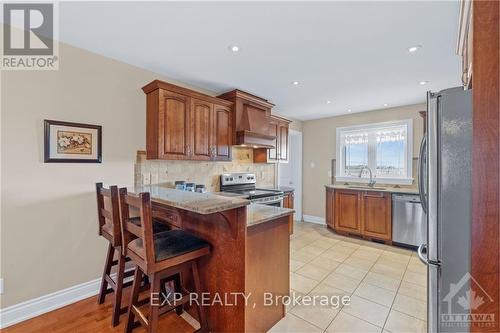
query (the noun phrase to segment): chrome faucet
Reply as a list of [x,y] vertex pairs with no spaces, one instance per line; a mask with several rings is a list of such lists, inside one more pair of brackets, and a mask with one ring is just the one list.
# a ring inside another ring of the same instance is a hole
[[366,168],[369,172],[370,178],[370,180],[368,184],[369,187],[373,187],[374,186],[376,182],[373,178],[373,174],[371,168],[365,165],[361,169],[358,177],[361,178],[363,172]]

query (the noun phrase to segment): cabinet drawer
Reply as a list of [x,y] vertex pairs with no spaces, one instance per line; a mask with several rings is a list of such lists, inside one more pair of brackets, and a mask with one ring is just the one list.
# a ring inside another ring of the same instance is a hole
[[182,220],[180,215],[178,211],[174,208],[166,208],[163,206],[156,205],[155,203],[152,203],[152,213],[154,218],[157,219],[164,221],[165,223],[170,225],[176,228],[181,228],[182,226]]

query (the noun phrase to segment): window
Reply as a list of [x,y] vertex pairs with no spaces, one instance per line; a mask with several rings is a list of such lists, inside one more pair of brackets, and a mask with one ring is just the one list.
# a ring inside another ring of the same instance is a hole
[[365,182],[369,181],[369,171],[364,169],[360,179],[359,175],[365,165],[372,170],[374,179],[379,183],[396,184],[411,184],[413,180],[412,175],[412,119],[408,120],[337,128],[336,139],[336,177],[337,181]]

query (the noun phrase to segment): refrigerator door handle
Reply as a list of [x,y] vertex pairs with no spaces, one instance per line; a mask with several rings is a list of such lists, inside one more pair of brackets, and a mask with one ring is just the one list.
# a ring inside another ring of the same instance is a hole
[[418,256],[422,263],[423,263],[427,266],[431,265],[434,266],[440,266],[440,262],[431,260],[428,259],[426,255],[427,251],[427,244],[422,244],[418,247],[417,252]]
[[419,156],[418,171],[417,169],[418,175],[418,182],[420,201],[421,201],[421,205],[425,214],[427,214],[427,202],[425,190],[424,168],[424,164],[426,149],[426,136],[424,136],[421,142]]
[[426,257],[423,253],[427,251],[426,246],[427,248],[427,244],[421,244],[418,248],[417,253],[420,260],[420,261],[426,265],[428,265],[428,262]]

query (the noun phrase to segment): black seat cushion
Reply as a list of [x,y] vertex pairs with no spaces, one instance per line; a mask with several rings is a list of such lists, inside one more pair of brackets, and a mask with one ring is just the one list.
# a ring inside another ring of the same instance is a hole
[[[153,218],[153,233],[155,234],[160,232],[169,231],[171,228],[166,224],[158,221]],[[130,220],[133,223],[138,226],[140,226],[140,217],[131,217]]]
[[198,237],[181,230],[172,230],[163,232],[154,235],[154,242],[156,258],[156,262],[177,256],[199,249],[210,246],[210,244],[204,240]]
[[153,233],[158,233],[166,231],[169,231],[171,228],[166,224],[161,222],[155,221],[153,218]]

